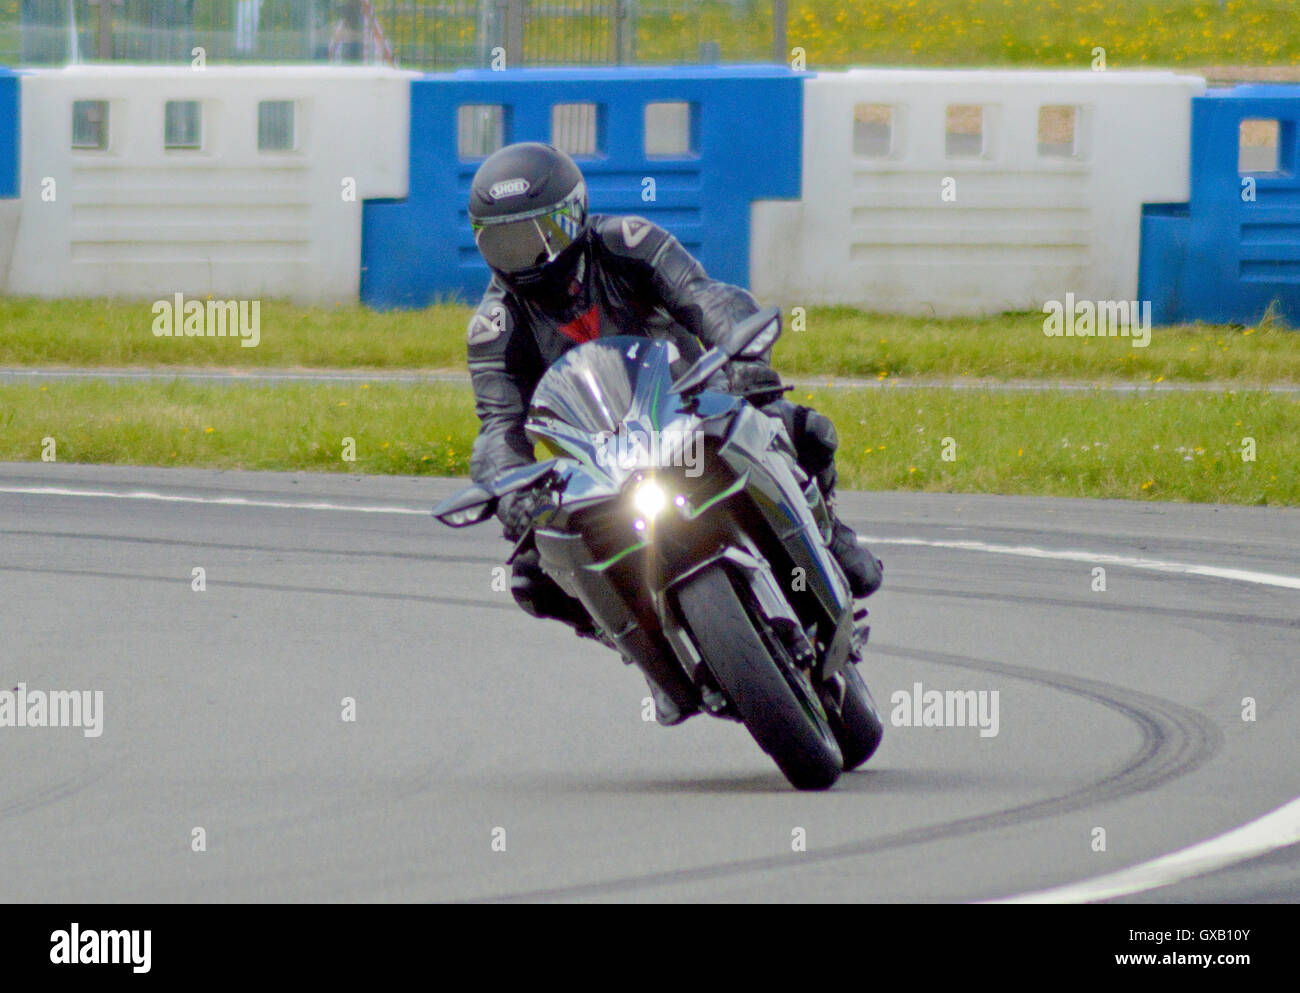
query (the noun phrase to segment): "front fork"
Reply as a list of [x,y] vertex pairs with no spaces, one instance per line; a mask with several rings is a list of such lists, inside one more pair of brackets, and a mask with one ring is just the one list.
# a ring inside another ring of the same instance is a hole
[[813,644],[766,560],[759,555],[746,535],[739,532],[736,536],[737,545],[727,546],[693,566],[675,578],[654,596],[655,609],[665,636],[683,666],[699,685],[702,674],[700,667],[703,661],[692,637],[680,620],[675,605],[675,589],[691,577],[720,563],[733,575],[743,576],[754,603],[800,668],[813,672],[817,665],[817,654]]

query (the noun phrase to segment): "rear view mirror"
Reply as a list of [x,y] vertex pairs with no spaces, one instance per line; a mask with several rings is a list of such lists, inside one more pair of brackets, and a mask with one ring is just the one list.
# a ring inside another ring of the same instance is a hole
[[732,357],[750,360],[761,358],[772,346],[781,334],[781,317],[779,309],[772,307],[761,310],[733,327],[723,340],[718,342],[718,347]]
[[759,360],[773,345],[781,333],[780,310],[771,306],[760,311],[736,325],[712,348],[706,352],[681,376],[671,386],[672,392],[687,395],[702,388],[710,377],[734,358],[749,360]]
[[670,390],[675,393],[687,395],[701,388],[713,374],[724,367],[730,360],[730,356],[720,348],[715,347],[706,352],[681,376],[671,385]]
[[433,516],[441,522],[452,527],[464,527],[484,521],[494,513],[497,499],[489,490],[477,484],[473,484],[441,502],[433,511]]
[[458,492],[435,507],[432,513],[439,521],[452,527],[463,527],[482,522],[495,513],[500,498],[509,493],[537,485],[556,472],[560,460],[552,459],[539,463],[530,463],[508,471],[498,477],[488,487],[475,483]]
[[540,483],[547,477],[554,473],[560,460],[550,459],[542,462],[526,464],[506,472],[492,481],[492,493],[500,498],[511,492],[530,488]]

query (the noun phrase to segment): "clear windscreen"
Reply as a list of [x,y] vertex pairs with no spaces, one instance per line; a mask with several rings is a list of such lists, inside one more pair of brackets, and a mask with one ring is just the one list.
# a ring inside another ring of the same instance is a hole
[[572,427],[592,434],[615,433],[636,404],[640,413],[657,419],[659,406],[671,382],[671,365],[679,359],[678,349],[670,342],[639,337],[619,336],[590,342],[569,351],[547,371],[533,393],[531,417],[555,417]]

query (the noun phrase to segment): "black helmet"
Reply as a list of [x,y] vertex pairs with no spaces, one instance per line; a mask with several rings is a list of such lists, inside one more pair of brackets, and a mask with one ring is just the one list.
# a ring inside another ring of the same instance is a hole
[[496,151],[483,162],[472,181],[468,211],[478,248],[488,266],[517,288],[529,290],[554,290],[566,285],[587,235],[587,194],[583,175],[569,155],[549,145],[532,142],[511,144]]

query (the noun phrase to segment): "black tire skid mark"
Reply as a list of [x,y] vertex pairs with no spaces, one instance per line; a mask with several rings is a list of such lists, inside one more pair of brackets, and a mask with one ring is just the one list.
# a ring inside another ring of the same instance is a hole
[[1083,809],[1143,792],[1196,770],[1218,752],[1224,740],[1220,731],[1206,716],[1172,701],[1092,680],[1022,666],[944,653],[919,651],[893,646],[872,646],[873,653],[980,671],[1041,684],[1114,710],[1137,727],[1141,739],[1137,748],[1109,773],[1071,792],[985,813],[804,853],[795,862],[786,857],[763,857],[597,882],[456,901],[469,903],[560,900],[615,895],[649,887],[669,886],[841,861],[890,850],[1014,826]]

